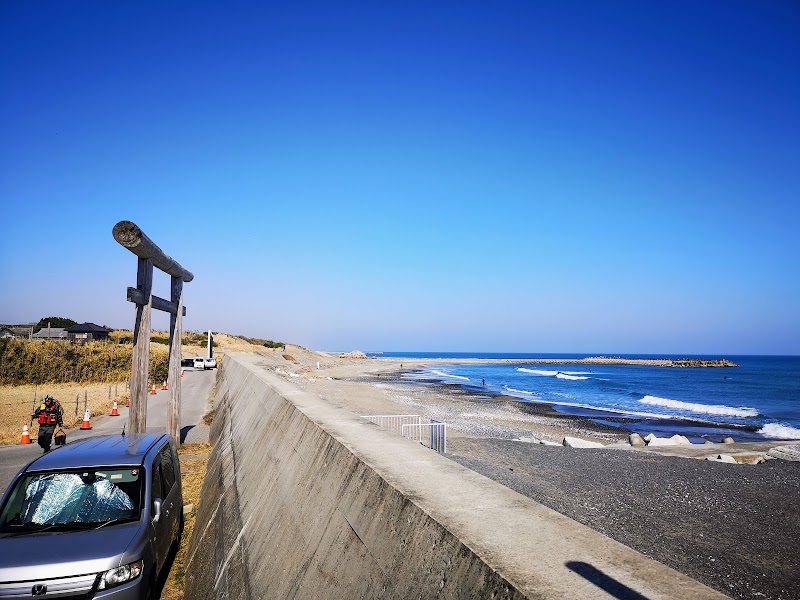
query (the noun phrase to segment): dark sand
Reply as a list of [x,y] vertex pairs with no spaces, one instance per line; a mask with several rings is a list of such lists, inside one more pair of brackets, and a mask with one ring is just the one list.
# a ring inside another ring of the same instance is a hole
[[558,448],[505,440],[459,438],[449,443],[449,458],[704,583],[737,599],[763,598],[793,600],[800,598],[800,509],[800,463],[772,461],[758,465],[732,465],[625,450]]
[[[533,499],[734,598],[749,599],[799,600],[800,592],[800,462],[771,461],[757,465],[733,465],[627,449],[574,449],[514,441],[503,427],[497,427],[496,436],[448,435],[448,458]],[[518,407],[519,411],[573,430],[578,438],[590,433],[604,439],[627,438],[626,430],[558,412],[546,404],[520,404],[513,397],[494,396],[489,400],[478,392],[451,385],[403,385],[412,394],[414,386],[425,388],[426,402],[436,397],[461,404],[474,403],[475,409],[506,404]],[[385,374],[373,381],[399,380]]]
[[[734,598],[800,600],[800,463],[773,461],[756,465],[718,463],[633,449],[575,449],[535,444],[518,440],[545,439],[559,443],[565,434],[609,443],[627,439],[626,429],[596,424],[588,418],[562,414],[543,404],[521,404],[511,397],[490,395],[457,385],[409,383],[398,369],[400,361],[340,361],[323,358],[324,370],[316,368],[321,355],[311,355],[299,367],[282,361],[280,369],[297,372],[290,380],[357,414],[418,414],[448,422],[448,457]],[[710,449],[710,452],[749,450],[744,443]],[[402,361],[413,370],[426,363]],[[679,589],[674,590],[674,598],[682,597]]]

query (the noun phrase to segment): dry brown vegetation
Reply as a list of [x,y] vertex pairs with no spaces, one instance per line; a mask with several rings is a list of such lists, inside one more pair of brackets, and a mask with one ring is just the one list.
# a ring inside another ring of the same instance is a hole
[[184,518],[184,531],[179,551],[176,555],[170,572],[161,595],[162,600],[179,600],[184,597],[185,569],[189,542],[195,525],[197,512],[201,501],[201,490],[207,467],[211,449],[209,444],[183,444],[179,450],[181,469],[184,505],[193,505],[193,509]]
[[[124,382],[115,384],[48,384],[44,385],[0,386],[0,444],[18,444],[20,441],[23,423],[28,423],[35,407],[34,396],[39,404],[46,393],[58,399],[64,410],[64,422],[65,428],[77,427],[82,421],[84,413],[84,398],[86,398],[92,417],[110,412],[113,400],[126,401],[129,396]],[[29,433],[34,441],[39,427],[34,423]],[[75,402],[78,397],[78,416],[75,415]],[[109,385],[111,386],[111,398],[109,401]]]
[[[76,345],[60,341],[15,339],[0,339],[0,385],[11,385],[84,382],[120,382],[129,377],[132,362],[133,346],[129,344],[116,344],[112,342],[95,342],[85,345]],[[166,378],[168,363],[168,352],[163,346],[153,344],[150,350],[150,371],[155,381]]]

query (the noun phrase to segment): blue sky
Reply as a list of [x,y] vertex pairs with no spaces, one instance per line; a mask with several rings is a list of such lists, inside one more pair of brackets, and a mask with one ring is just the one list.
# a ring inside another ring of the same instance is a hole
[[[124,290],[135,283],[136,258],[112,239],[111,228],[122,219],[131,220],[196,276],[185,288],[186,328],[259,336],[321,349],[740,354],[800,354],[800,254],[797,230],[800,193],[800,5],[793,1],[551,2],[321,3],[92,1],[6,1],[0,4],[0,195],[3,229],[0,235],[0,322],[31,322],[52,314],[130,329],[134,316]],[[168,297],[169,277],[156,272],[156,294]],[[161,313],[153,325],[166,329],[167,317]]]

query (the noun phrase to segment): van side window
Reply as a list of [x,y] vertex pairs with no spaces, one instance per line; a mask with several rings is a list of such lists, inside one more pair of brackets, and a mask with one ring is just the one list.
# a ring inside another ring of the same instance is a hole
[[157,461],[153,466],[151,476],[152,488],[151,500],[155,500],[157,498],[164,499],[164,495],[162,491],[162,478],[161,473],[160,466]]
[[175,472],[172,454],[170,446],[167,445],[159,452],[162,477],[162,487],[164,494],[164,498],[168,495],[175,482]]

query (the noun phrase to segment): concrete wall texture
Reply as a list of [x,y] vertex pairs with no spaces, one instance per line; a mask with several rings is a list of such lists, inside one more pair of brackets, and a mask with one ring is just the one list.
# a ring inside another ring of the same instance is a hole
[[342,598],[722,598],[720,594],[418,444],[390,434],[348,412],[296,387],[263,367],[257,354],[227,355],[218,375],[216,410],[211,433],[214,446],[187,560],[186,598]]

